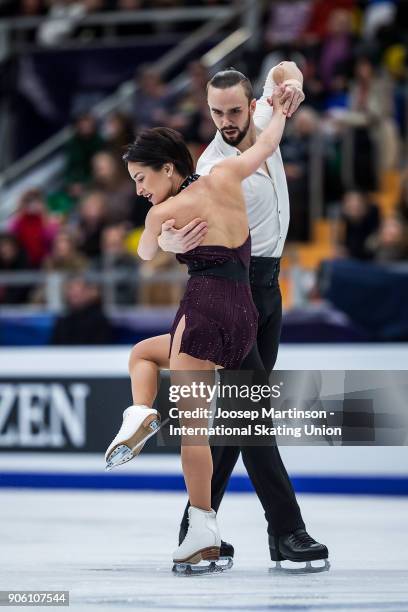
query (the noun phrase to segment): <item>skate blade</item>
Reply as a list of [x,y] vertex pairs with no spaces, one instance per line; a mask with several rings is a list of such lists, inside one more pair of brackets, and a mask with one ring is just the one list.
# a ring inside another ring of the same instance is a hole
[[218,561],[202,561],[196,564],[186,563],[176,563],[173,565],[172,572],[177,576],[193,576],[209,574],[221,573],[230,569],[233,567],[233,561],[232,557],[220,557]]
[[159,420],[155,419],[146,427],[150,430],[150,433],[141,439],[136,445],[131,448],[125,444],[121,444],[114,449],[109,456],[106,462],[105,471],[109,471],[118,466],[131,460],[139,454],[147,440],[157,433],[161,426]]
[[[330,567],[331,567],[330,562],[326,559],[321,559],[319,560],[313,561],[315,563],[324,562],[324,565],[313,565],[312,566],[312,561],[297,562],[289,562],[295,564],[288,567],[281,565],[282,561],[276,561],[275,567],[269,569],[269,573],[294,574],[301,574],[318,573],[326,571],[329,571]],[[306,564],[301,567],[295,567],[300,565],[302,563]],[[289,560],[285,560],[286,563]]]
[[131,449],[125,445],[120,445],[114,449],[110,455],[106,463],[105,471],[109,471],[116,467],[129,461],[134,457],[134,455]]

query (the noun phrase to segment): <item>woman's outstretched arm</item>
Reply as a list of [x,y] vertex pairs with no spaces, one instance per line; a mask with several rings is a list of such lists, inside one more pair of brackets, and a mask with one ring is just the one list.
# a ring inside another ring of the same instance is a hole
[[286,115],[279,100],[280,92],[276,92],[273,97],[274,112],[269,123],[258,137],[255,143],[242,154],[235,157],[230,157],[214,166],[213,172],[217,170],[227,172],[234,175],[237,180],[241,181],[255,173],[264,162],[275,152],[278,147],[282,137],[286,121]]

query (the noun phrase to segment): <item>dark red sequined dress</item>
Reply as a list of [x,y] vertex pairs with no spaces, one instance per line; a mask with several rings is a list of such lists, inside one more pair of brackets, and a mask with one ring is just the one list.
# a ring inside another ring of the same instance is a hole
[[[241,246],[234,248],[218,245],[200,246],[184,254],[176,256],[179,262],[187,265],[190,277],[170,332],[172,345],[176,329],[181,319],[185,315],[185,327],[182,337],[180,351],[199,359],[211,361],[228,369],[237,369],[256,341],[257,331],[258,313],[253,301],[249,281],[249,268],[251,252],[251,242],[250,234]],[[193,174],[182,184],[181,189],[186,187],[199,177]]]

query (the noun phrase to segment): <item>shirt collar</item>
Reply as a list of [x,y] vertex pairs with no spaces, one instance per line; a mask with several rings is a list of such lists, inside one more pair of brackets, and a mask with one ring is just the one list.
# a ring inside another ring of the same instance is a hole
[[[225,142],[219,130],[218,129],[215,136],[215,140],[217,144],[217,147],[222,153],[225,157],[240,155],[241,153],[238,148]],[[262,132],[256,125],[255,128],[258,136]]]
[[[241,154],[239,149],[225,142],[221,135],[221,133],[217,130],[215,138],[218,150],[221,152],[224,157],[236,156]],[[268,176],[265,172],[258,169],[256,173],[260,172],[263,175]],[[269,178],[271,175],[271,170],[268,164],[269,171]],[[256,128],[258,134],[262,132],[257,128]],[[267,165],[269,160],[266,160]]]
[[215,140],[217,144],[217,148],[221,151],[223,155],[227,157],[231,156],[235,156],[241,152],[235,147],[225,142],[219,130],[217,130],[215,138]]

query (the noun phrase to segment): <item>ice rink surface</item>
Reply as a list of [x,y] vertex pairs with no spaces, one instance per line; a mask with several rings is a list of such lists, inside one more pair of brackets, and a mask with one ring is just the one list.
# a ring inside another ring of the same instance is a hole
[[[310,535],[329,545],[331,570],[320,574],[290,576],[271,574],[267,547],[266,524],[260,504],[254,494],[227,494],[219,512],[222,537],[234,544],[236,551],[234,569],[222,574],[192,577],[176,577],[171,574],[171,553],[175,547],[179,521],[185,500],[183,493],[40,491],[2,489],[1,494],[0,551],[1,563],[0,590],[70,590],[70,608],[48,607],[44,609],[168,611],[184,610],[241,611],[310,611],[365,610],[408,611],[408,498],[358,497],[305,495],[298,497]],[[8,608],[27,611],[27,606]]]

